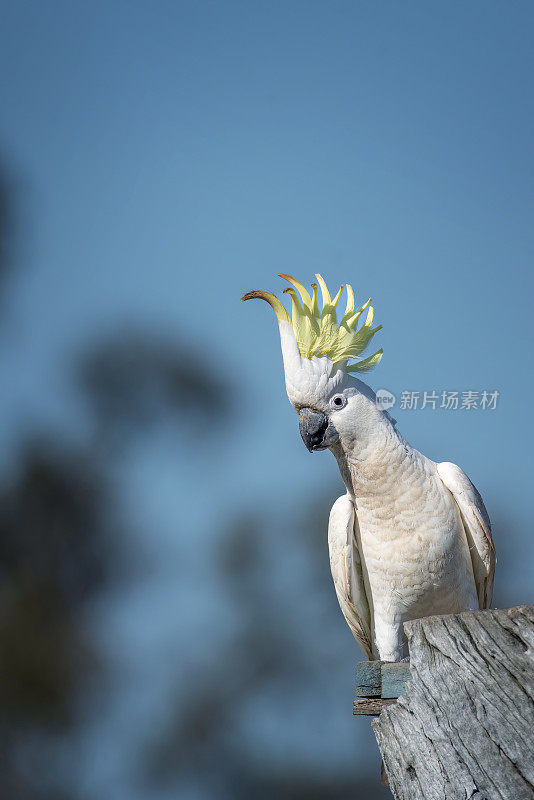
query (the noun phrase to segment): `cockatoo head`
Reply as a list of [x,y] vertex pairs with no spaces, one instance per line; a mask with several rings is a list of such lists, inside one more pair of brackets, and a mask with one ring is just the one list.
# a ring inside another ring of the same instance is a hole
[[[318,284],[312,283],[312,294],[299,282],[290,275],[280,274],[292,285],[284,290],[292,299],[292,317],[276,296],[266,291],[255,290],[243,295],[243,300],[258,298],[265,300],[275,311],[279,326],[284,366],[286,390],[290,401],[299,414],[299,428],[304,442],[310,451],[326,449],[336,444],[341,437],[353,438],[355,430],[355,419],[371,415],[369,408],[371,389],[351,374],[368,371],[378,364],[382,355],[382,348],[367,358],[361,358],[372,337],[382,326],[372,327],[373,313],[370,299],[356,311],[353,291],[351,285],[346,285],[347,299],[345,312],[338,325],[336,309],[344,287],[340,287],[333,300],[321,275],[316,275],[322,297],[322,310],[318,306]],[[362,314],[367,310],[366,318],[359,329],[358,323]]]

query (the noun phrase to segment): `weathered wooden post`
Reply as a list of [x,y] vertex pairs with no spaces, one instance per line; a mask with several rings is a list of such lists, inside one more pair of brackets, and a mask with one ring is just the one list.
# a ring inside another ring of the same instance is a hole
[[[507,610],[488,610],[425,618],[407,623],[405,629],[409,641],[410,664],[363,666],[358,669],[359,692],[366,694],[355,701],[354,712],[378,715],[372,723],[394,798],[401,800],[534,800],[534,606],[521,606]],[[397,676],[399,683],[408,678],[403,693],[401,684],[398,700],[391,699],[392,678],[388,670]]]

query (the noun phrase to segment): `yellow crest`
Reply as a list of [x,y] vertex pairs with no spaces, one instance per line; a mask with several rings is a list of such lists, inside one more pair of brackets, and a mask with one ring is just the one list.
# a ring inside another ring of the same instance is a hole
[[[344,287],[342,285],[332,300],[325,282],[320,274],[316,274],[322,297],[322,310],[318,309],[318,285],[312,282],[312,296],[299,281],[287,274],[279,274],[293,286],[283,290],[291,296],[292,304],[292,314],[291,318],[280,300],[270,292],[255,290],[244,295],[242,300],[258,298],[265,300],[274,310],[279,322],[287,322],[292,326],[301,356],[310,360],[313,356],[328,355],[334,364],[358,359],[367,347],[372,337],[382,326],[372,327],[374,309],[370,306],[371,298],[356,311],[353,288],[346,284],[347,298],[346,310],[339,324],[337,322],[336,307]],[[372,355],[344,367],[346,372],[364,372],[370,370],[379,363],[383,352],[382,348]],[[367,308],[367,315],[364,324],[358,329],[359,318]]]

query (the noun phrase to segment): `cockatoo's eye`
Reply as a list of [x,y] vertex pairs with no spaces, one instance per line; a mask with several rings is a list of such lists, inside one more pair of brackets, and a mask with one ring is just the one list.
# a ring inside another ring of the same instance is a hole
[[330,401],[330,405],[333,409],[338,410],[345,407],[347,402],[346,397],[342,394],[337,394],[332,397]]

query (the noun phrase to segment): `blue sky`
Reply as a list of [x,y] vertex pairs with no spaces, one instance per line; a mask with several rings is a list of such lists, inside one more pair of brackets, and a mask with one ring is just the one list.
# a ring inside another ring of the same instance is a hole
[[[12,288],[3,348],[5,436],[17,430],[12,420],[46,416],[63,426],[70,414],[57,366],[95,332],[134,320],[178,332],[216,355],[242,395],[242,412],[248,426],[241,447],[231,454],[234,491],[253,465],[256,490],[275,469],[281,482],[301,474],[303,487],[320,481],[335,465],[303,453],[283,390],[276,332],[267,309],[238,303],[242,292],[255,287],[281,289],[278,271],[289,271],[308,282],[319,269],[332,284],[351,281],[361,298],[373,295],[385,356],[369,383],[392,389],[499,389],[501,407],[494,413],[397,412],[400,429],[433,458],[457,460],[484,490],[488,501],[513,514],[519,528],[528,526],[528,425],[519,426],[533,389],[529,359],[533,206],[531,5],[527,3],[300,3],[4,3],[1,71],[3,149],[23,183],[25,208],[24,271]],[[258,409],[273,434],[247,448]]]
[[401,390],[499,390],[497,411],[393,411],[403,435],[433,459],[455,461],[470,474],[499,523],[495,541],[506,540],[500,595],[509,604],[528,601],[532,585],[530,401],[533,395],[531,318],[534,242],[532,3],[515,2],[167,2],[28,2],[2,3],[0,86],[2,101],[2,149],[20,186],[25,228],[19,244],[22,265],[9,286],[2,344],[1,438],[5,457],[30,418],[35,425],[78,430],[81,414],[62,373],[67,362],[94,335],[129,323],[164,330],[214,357],[237,392],[240,420],[218,451],[209,500],[203,496],[199,476],[205,454],[192,471],[170,448],[140,454],[133,468],[131,496],[169,548],[178,517],[197,530],[240,501],[294,507],[337,479],[336,464],[328,454],[309,456],[301,444],[294,415],[284,394],[278,338],[271,311],[259,304],[240,304],[240,295],[252,288],[282,289],[277,272],[290,272],[308,284],[319,270],[332,285],[350,281],[361,300],[372,294],[385,358],[368,383],[400,394]]

